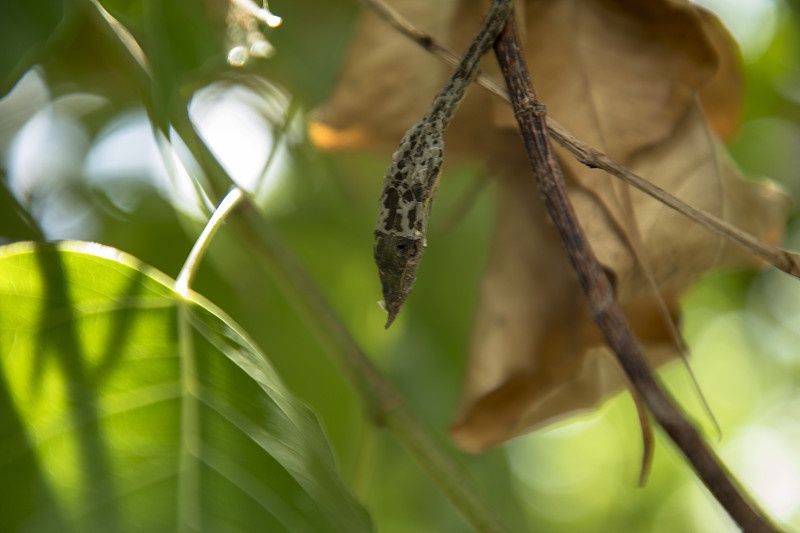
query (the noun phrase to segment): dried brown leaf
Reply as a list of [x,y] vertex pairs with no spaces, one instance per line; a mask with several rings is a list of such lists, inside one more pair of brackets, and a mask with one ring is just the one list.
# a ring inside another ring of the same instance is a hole
[[[329,101],[317,115],[309,133],[320,148],[332,150],[363,149],[394,151],[404,132],[425,114],[433,96],[440,88],[447,76],[449,69],[406,37],[392,29],[373,12],[366,11],[359,22],[335,92]],[[419,24],[420,29],[449,40],[453,16],[458,0],[431,2],[427,0],[407,0],[397,7],[405,16]]]
[[[433,97],[453,70],[391,27],[371,11],[366,11],[359,22],[337,86],[330,100],[317,112],[309,132],[316,145],[325,150],[377,150],[391,154],[397,147],[403,134],[427,111]],[[391,3],[401,14],[413,21],[422,30],[461,50],[466,48],[480,25],[487,4],[457,0],[404,0]],[[494,132],[488,110],[492,109],[493,99],[484,91],[470,90],[445,135],[447,156],[450,161],[460,156],[472,158],[486,154],[486,147]],[[487,55],[482,64],[493,63],[494,59]]]
[[[786,199],[774,188],[742,180],[713,130],[728,136],[738,120],[742,94],[737,52],[715,17],[681,0],[530,0],[524,4],[527,59],[539,98],[551,114],[575,135],[680,198],[762,238],[776,235],[786,210]],[[498,221],[487,271],[483,280],[462,398],[452,435],[468,451],[480,451],[579,409],[590,407],[622,385],[622,377],[588,314],[586,305],[551,223],[546,219],[510,109],[481,91],[470,91],[446,137],[447,154],[485,157],[499,187]],[[560,157],[579,220],[599,258],[614,279],[618,297],[652,363],[659,364],[678,354],[658,298],[664,299],[673,314],[678,293],[713,266],[739,264],[749,259],[721,238],[598,170],[587,169],[561,150]],[[392,151],[405,129],[419,118],[448,73],[432,57],[368,15],[360,26],[340,84],[330,103],[320,113],[311,133],[320,145],[333,149],[364,148]],[[394,3],[406,16],[458,50],[464,48],[478,26],[485,4],[463,0],[435,3],[414,0]],[[483,69],[491,73],[497,66],[489,59]]]

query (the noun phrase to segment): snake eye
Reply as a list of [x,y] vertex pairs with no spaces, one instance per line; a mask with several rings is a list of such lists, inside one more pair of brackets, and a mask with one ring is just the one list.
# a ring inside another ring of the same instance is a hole
[[395,251],[398,256],[400,256],[405,255],[407,247],[407,245],[406,244],[401,242],[402,243],[397,243],[395,246]]

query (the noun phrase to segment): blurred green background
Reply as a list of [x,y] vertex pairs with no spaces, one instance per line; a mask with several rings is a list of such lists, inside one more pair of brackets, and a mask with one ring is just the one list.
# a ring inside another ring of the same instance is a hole
[[[226,61],[230,49],[245,44],[251,28],[231,22],[225,0],[103,0],[99,2],[136,38],[154,75],[148,78],[89,0],[13,0],[0,6],[0,134],[1,180],[0,243],[39,238],[93,240],[119,248],[175,278],[209,211],[186,172],[203,182],[206,166],[191,161],[185,141],[173,127],[188,103],[190,118],[226,170],[258,199],[261,208],[323,290],[355,338],[405,396],[411,408],[450,446],[446,432],[458,398],[478,283],[489,244],[493,212],[493,186],[485,187],[452,229],[432,223],[430,248],[412,299],[392,330],[383,331],[384,314],[375,303],[381,293],[372,262],[372,233],[380,184],[390,154],[327,155],[317,152],[305,137],[308,115],[330,95],[360,7],[355,0],[272,1],[270,8],[285,21],[277,29],[258,27],[276,53],[270,58],[251,57],[239,68]],[[559,532],[723,532],[736,530],[668,441],[659,434],[653,470],[646,488],[636,487],[641,449],[637,418],[629,396],[623,392],[593,412],[521,438],[479,457],[452,452],[467,466],[492,505],[513,530]],[[724,433],[714,445],[732,470],[777,522],[800,531],[800,283],[770,269],[759,272],[721,272],[710,275],[685,294],[683,328],[692,350],[692,366]],[[347,382],[272,280],[265,278],[236,235],[225,227],[216,237],[194,287],[239,322],[269,357],[288,387],[319,415],[335,449],[343,476],[383,533],[469,531],[468,526],[405,451],[365,419]],[[730,148],[747,174],[773,178],[795,198],[800,197],[800,2],[751,0],[736,2],[705,2],[724,18],[743,47],[748,87],[745,121]],[[437,200],[440,221],[455,212],[481,172],[476,165],[448,166]],[[662,369],[665,382],[714,442],[716,435],[681,364]],[[787,226],[787,248],[800,250],[800,234],[794,210]]]

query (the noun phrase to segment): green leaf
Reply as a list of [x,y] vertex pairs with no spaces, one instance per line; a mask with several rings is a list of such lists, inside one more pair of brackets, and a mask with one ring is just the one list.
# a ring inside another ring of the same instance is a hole
[[0,96],[5,95],[28,69],[40,60],[48,42],[53,39],[69,10],[65,0],[5,0],[0,18],[0,66]]
[[370,519],[340,480],[332,453],[316,417],[287,391],[266,359],[228,316],[196,293],[184,299],[172,290],[173,280],[120,251],[95,244],[70,242],[54,246],[20,242],[0,249],[0,530],[46,532],[263,531],[278,532],[371,531]]
[[5,181],[0,181],[0,242],[10,242],[22,240],[43,240],[43,236],[41,232],[33,218],[14,196],[8,188]]

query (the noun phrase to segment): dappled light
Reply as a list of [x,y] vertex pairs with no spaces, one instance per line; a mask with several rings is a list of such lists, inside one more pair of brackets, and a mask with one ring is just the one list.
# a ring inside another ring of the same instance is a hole
[[175,153],[170,155],[170,147],[165,147],[164,159],[154,136],[152,127],[143,110],[135,110],[118,115],[101,131],[87,157],[85,170],[91,186],[104,193],[110,202],[123,213],[132,213],[147,191],[158,191],[177,208],[184,212],[201,216],[197,198],[191,185],[191,178]]
[[[391,0],[416,42],[375,1],[181,0],[148,3],[108,0],[32,3],[10,0],[0,17],[0,176],[0,451],[0,531],[178,531],[371,532],[543,531],[549,533],[733,533],[741,529],[694,471],[691,462],[651,415],[655,444],[647,483],[638,487],[645,450],[640,414],[648,405],[628,391],[629,382],[594,320],[601,311],[588,304],[536,185],[514,112],[504,100],[470,82],[461,108],[446,82],[453,69],[434,54],[466,50],[491,2]],[[528,1],[516,11],[533,86],[547,112],[582,141],[678,198],[772,245],[800,251],[800,105],[799,3],[780,0],[701,1],[725,26],[681,0]],[[554,149],[579,223],[613,283],[614,294],[662,384],[736,481],[782,532],[800,530],[800,281],[662,202],[633,189],[562,146]],[[402,282],[418,267],[414,288],[389,332],[373,252],[377,215],[388,203],[398,208],[392,227],[424,217],[424,228],[406,228],[425,253],[424,264],[391,263]],[[444,139],[400,140],[424,116],[437,129],[451,117]],[[480,70],[506,88],[489,39]],[[411,165],[437,175],[424,195],[409,177]],[[686,343],[689,369],[668,319]]]
[[297,123],[290,123],[288,95],[278,87],[267,82],[253,81],[251,85],[221,82],[209,85],[197,91],[190,102],[189,113],[199,132],[221,164],[236,183],[256,196],[260,201],[268,203],[270,195],[280,186],[280,180],[285,177],[290,162],[287,143],[297,143]]
[[[96,218],[87,210],[89,203],[83,198],[81,180],[83,159],[88,150],[89,134],[80,119],[98,103],[90,98],[81,105],[73,107],[65,105],[67,98],[40,100],[35,88],[28,94],[30,84],[37,84],[37,74],[33,72],[16,88],[19,93],[10,95],[17,105],[35,110],[30,118],[20,127],[9,144],[6,157],[9,191],[40,218],[42,228],[49,239],[75,238],[92,238],[96,233]],[[26,95],[31,96],[26,103]]]

